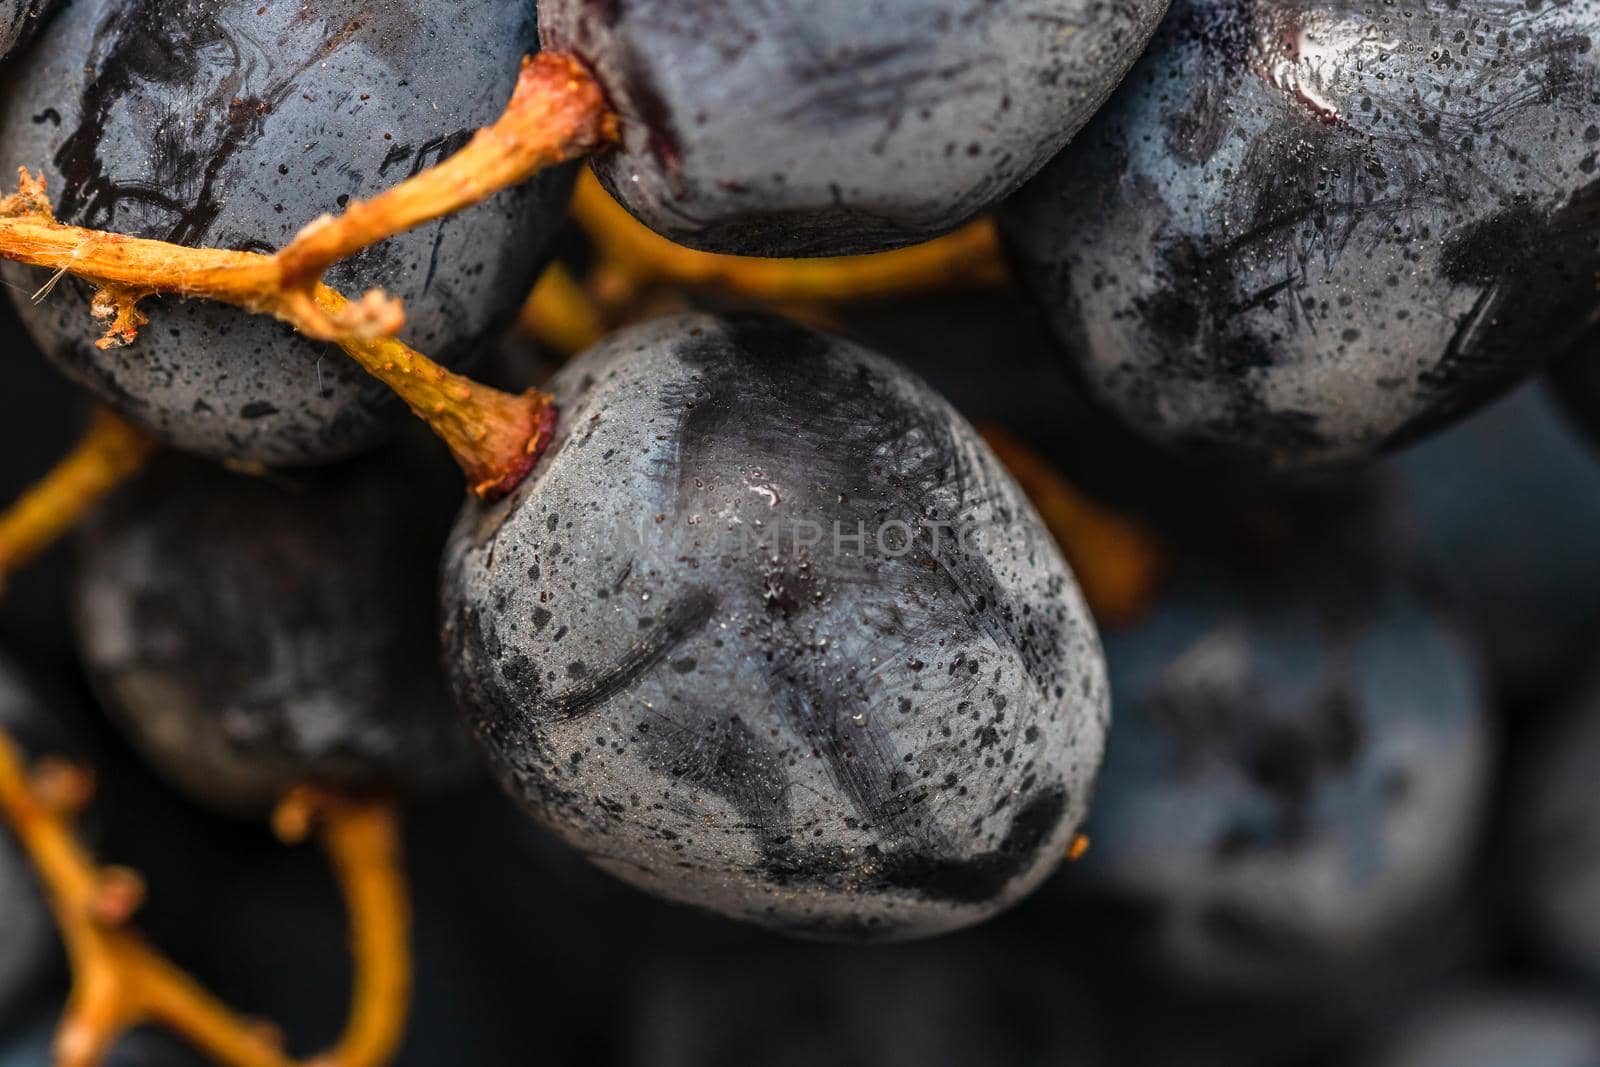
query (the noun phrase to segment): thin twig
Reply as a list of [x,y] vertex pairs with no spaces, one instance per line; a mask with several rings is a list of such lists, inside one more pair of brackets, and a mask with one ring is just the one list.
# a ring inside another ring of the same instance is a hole
[[[49,761],[30,772],[13,739],[0,729],[0,812],[33,862],[66,946],[73,973],[73,989],[56,1038],[56,1067],[97,1067],[125,1032],[142,1025],[159,1024],[180,1035],[223,1067],[295,1067],[270,1026],[237,1015],[142,939],[128,924],[144,897],[143,881],[127,869],[99,866],[75,834],[72,823],[92,794],[92,775],[83,768]],[[332,1051],[309,1062],[317,1067],[381,1067],[393,1056],[408,1012],[410,979],[409,902],[400,861],[396,815],[388,804],[337,799],[323,794],[297,794],[291,802],[306,825],[317,825],[350,907],[356,985],[346,1034]]]
[[43,180],[21,169],[18,192],[0,201],[0,257],[49,269],[57,273],[35,296],[42,300],[62,273],[71,273],[96,286],[91,313],[106,325],[100,348],[130,345],[148,320],[138,305],[149,296],[164,294],[210,299],[283,320],[308,337],[333,342],[402,397],[450,447],[475,493],[490,498],[505,494],[523,479],[551,435],[554,413],[547,398],[535,393],[514,395],[487,388],[447,370],[394,339],[405,323],[401,302],[376,289],[352,301],[318,281],[329,265],[395,234],[474,204],[555,164],[590,153],[616,139],[617,120],[587,67],[571,56],[547,53],[524,59],[515,93],[500,118],[455,154],[368,201],[353,202],[341,216],[318,218],[276,255],[184,246],[64,225],[54,220]]
[[142,468],[158,446],[147,434],[105,409],[97,407],[82,438],[63,459],[0,514],[0,588],[8,576],[44,551],[77,525],[103,499]]
[[279,287],[276,257],[253,253],[183,246],[63,225],[54,221],[42,181],[21,170],[19,192],[0,201],[0,257],[57,270],[64,267],[98,287],[93,307],[96,317],[111,323],[101,347],[129,345],[147,320],[137,303],[155,292],[206,298],[282,319],[309,333],[321,322],[340,322],[347,331],[333,338],[346,353],[393,390],[440,436],[462,467],[472,490],[488,498],[505,493],[520,481],[549,438],[554,413],[547,398],[538,393],[512,394],[489,388],[450,371],[388,335],[402,318],[398,304],[372,291],[357,304],[325,285],[315,286],[313,306]]

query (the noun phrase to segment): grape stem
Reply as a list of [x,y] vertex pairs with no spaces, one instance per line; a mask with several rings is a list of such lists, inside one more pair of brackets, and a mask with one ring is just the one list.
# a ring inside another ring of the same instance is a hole
[[982,435],[1037,510],[1072,567],[1092,614],[1101,626],[1118,627],[1136,624],[1148,611],[1165,578],[1170,557],[1168,550],[1141,525],[1091,500],[1071,484],[1047,460],[1003,428],[991,424],[978,427]]
[[594,243],[596,264],[581,285],[556,265],[533,292],[522,317],[522,327],[553,350],[569,355],[593,342],[610,329],[644,317],[654,295],[665,290],[688,291],[750,300],[771,305],[828,305],[884,299],[933,291],[998,287],[1009,280],[993,221],[984,217],[948,235],[909,248],[868,255],[806,259],[772,259],[712,254],[683,247],[641,225],[609,194],[590,171],[581,173],[573,200],[573,215]]
[[158,446],[148,435],[104,408],[96,408],[80,441],[43,477],[0,514],[0,589],[7,577],[55,543],[115,489],[140,470]]
[[107,325],[100,348],[128,346],[148,320],[139,302],[158,293],[210,299],[281,319],[308,337],[335,343],[366,370],[394,390],[451,449],[476,494],[490,499],[503,495],[520,483],[550,438],[555,414],[547,397],[536,393],[507,394],[452,373],[394,338],[405,322],[399,301],[376,289],[352,301],[317,280],[330,264],[387,237],[471,205],[554,164],[590,153],[615,140],[617,121],[588,69],[571,56],[547,53],[525,58],[513,98],[497,122],[479,131],[461,151],[367,201],[352,203],[343,216],[316,219],[275,255],[184,246],[64,225],[55,221],[43,180],[21,169],[18,192],[0,201],[0,257],[55,271],[34,297],[41,301],[65,273],[82,278],[95,287],[92,314]]
[[519,314],[519,328],[548,349],[563,356],[572,356],[598,342],[607,334],[611,318],[598,304],[585,287],[561,262],[548,265]]
[[333,1050],[310,1061],[310,1067],[356,1067],[389,1063],[400,1046],[411,999],[410,902],[402,869],[398,820],[393,806],[381,803],[357,803],[343,797],[307,787],[292,792],[274,813],[274,830],[287,844],[302,841],[320,825],[323,846],[347,902],[350,917],[354,983],[350,1011],[344,1033]]
[[18,193],[0,200],[0,257],[74,274],[97,286],[92,313],[110,325],[98,345],[103,348],[130,345],[148,319],[136,305],[147,296],[164,293],[213,299],[254,312],[273,314],[309,335],[317,336],[323,322],[339,322],[346,331],[332,337],[343,351],[402,398],[451,450],[474,492],[488,499],[502,495],[521,481],[548,440],[555,415],[548,398],[539,393],[507,394],[452,372],[389,335],[402,318],[398,305],[373,292],[355,303],[323,284],[315,287],[316,318],[307,318],[303,302],[275,286],[275,256],[184,246],[62,225],[53,220],[42,182],[23,169]]
[[[46,759],[30,770],[12,738],[0,728],[0,812],[33,862],[65,943],[74,976],[72,992],[56,1036],[55,1067],[96,1067],[128,1030],[152,1023],[166,1026],[225,1067],[301,1067],[284,1052],[280,1036],[270,1025],[239,1017],[148,944],[128,925],[144,898],[144,882],[132,870],[98,865],[77,837],[72,824],[93,795],[93,775],[83,767]],[[276,821],[281,833],[293,841],[315,824],[344,891],[350,912],[356,979],[347,1031],[333,1050],[302,1067],[383,1067],[396,1050],[409,1008],[409,902],[401,863],[397,813],[390,804],[337,798],[303,790],[286,800]]]
[[552,165],[585,156],[618,140],[618,121],[605,102],[603,91],[583,63],[565,53],[543,53],[525,58],[514,95],[496,124],[478,130],[471,141],[457,153],[368,201],[353,201],[340,216],[324,215],[310,223],[276,255],[282,286],[308,295],[330,265],[388,237],[477,203],[501,190],[520,183]]

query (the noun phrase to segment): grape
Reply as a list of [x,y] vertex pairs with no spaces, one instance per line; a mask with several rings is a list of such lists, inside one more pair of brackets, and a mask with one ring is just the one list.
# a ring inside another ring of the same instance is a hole
[[564,416],[550,449],[523,487],[498,505],[468,505],[445,556],[446,654],[457,692],[504,782],[536,816],[610,872],[659,894],[795,934],[856,938],[914,937],[978,921],[1023,897],[1057,864],[1086,808],[1101,752],[1106,697],[1099,646],[1070,573],[1032,511],[985,447],[947,405],[899,367],[854,345],[762,316],[671,316],[619,333],[564,369],[550,385]]
[[28,42],[37,31],[40,23],[51,15],[60,4],[62,0],[0,0],[0,57],[8,56]]
[[1294,979],[1322,980],[1370,961],[1419,918],[1445,910],[1471,855],[1477,821],[1487,797],[1490,736],[1486,683],[1469,644],[1380,551],[1345,542],[1347,529],[1273,556],[1257,547],[1248,566],[1190,552],[1154,612],[1131,632],[1106,634],[1116,723],[1089,832],[1095,846],[1079,868],[1086,883],[1117,899],[1143,903],[1150,909],[1149,935],[1160,959],[1176,973],[1210,986],[1284,989]]
[[[166,443],[84,519],[69,622],[35,609],[25,577],[1,592],[0,646],[34,676],[60,658],[126,737],[89,735],[102,798],[84,834],[88,867],[38,847],[39,872],[0,816],[0,1067],[43,1066],[61,1012],[155,972],[94,973],[85,946],[121,926],[217,998],[137,1012],[105,1061],[113,1067],[191,1067],[189,1042],[277,1024],[285,1060],[373,1060],[405,1021],[392,1067],[445,1062],[808,1063],[1455,1066],[1600,1064],[1600,1014],[1585,999],[1504,984],[1542,970],[1584,994],[1600,974],[1591,772],[1600,755],[1600,676],[1586,676],[1600,589],[1600,382],[1586,362],[1599,320],[1600,0],[1182,1],[1157,32],[1167,0],[460,0],[53,0],[0,6],[40,31],[0,59],[0,144],[45,175],[64,223],[261,253],[448,155],[503,110],[522,52],[547,47],[457,189],[531,158],[581,156],[642,223],[691,247],[768,256],[889,249],[947,232],[995,207],[1021,284],[891,293],[892,264],[857,291],[783,306],[851,340],[747,309],[773,281],[629,249],[626,235],[561,226],[570,166],[356,254],[329,278],[351,295],[381,285],[406,302],[408,341],[459,368],[503,348],[489,388],[380,354],[365,363],[433,426],[468,474],[469,496],[418,427],[385,445],[396,403],[338,350],[226,305],[156,297],[139,347],[101,350],[87,304],[110,252],[74,277],[3,265],[21,348],[69,401],[91,392]],[[15,490],[45,470],[74,420],[20,374],[2,472]],[[79,752],[0,655],[0,727],[29,759]],[[300,785],[372,802],[319,822],[323,848],[284,849],[260,819]],[[74,514],[62,492],[0,516],[0,573],[15,532]],[[568,246],[524,331],[504,331],[556,238]],[[561,365],[533,319],[564,340],[635,322]],[[38,879],[49,876],[79,973],[65,971]],[[75,230],[21,218],[13,241],[73,244]],[[1576,426],[1525,376],[1570,349],[1550,381]],[[86,451],[61,470],[94,481]]]
[[86,527],[76,602],[80,647],[92,682],[109,710],[162,775],[201,801],[231,812],[258,813],[296,785],[421,790],[458,782],[473,761],[438,664],[433,581],[448,511],[426,483],[384,458],[306,473],[285,487],[175,457],[116,499]]
[[624,120],[622,145],[594,160],[601,181],[644,223],[681,244],[712,251],[762,255],[820,255],[878,251],[938,236],[988,208],[1031,176],[1083,125],[1135,59],[1166,7],[1165,0],[1092,4],[1082,0],[812,0],[734,4],[672,0],[545,0],[539,8],[546,47],[573,51],[591,64]]
[[[416,0],[330,0],[313,5],[234,0],[73,0],[16,70],[0,110],[0,139],[12,161],[44,170],[59,221],[187,244],[270,252],[315,218],[381,190],[452,153],[501,110],[510,94],[521,54],[537,43],[533,4],[493,0],[440,4]],[[179,448],[217,457],[288,466],[324,462],[366,450],[385,436],[400,405],[334,347],[300,338],[286,325],[209,302],[163,302],[138,345],[99,351],[85,284],[64,277],[40,304],[20,300],[29,328],[59,367],[117,410]],[[378,285],[405,299],[408,341],[452,367],[470,364],[483,340],[507,321],[531,287],[567,196],[572,171],[559,170],[475,208],[370,248],[330,271],[329,283],[353,293]],[[3,276],[23,295],[41,287],[44,272],[8,265]]]
[[1252,0],[1179,0],[1152,47],[1093,125],[1005,209],[1004,227],[1025,281],[1047,309],[1076,373],[1092,396],[1143,434],[1190,455],[1281,469],[1353,462],[1416,437],[1490,397],[1572,342],[1600,312],[1592,277],[1600,266],[1596,157],[1600,147],[1600,50],[1590,47],[1600,16],[1595,0],[1543,4],[1509,0],[1457,5],[1405,0],[1379,5]]

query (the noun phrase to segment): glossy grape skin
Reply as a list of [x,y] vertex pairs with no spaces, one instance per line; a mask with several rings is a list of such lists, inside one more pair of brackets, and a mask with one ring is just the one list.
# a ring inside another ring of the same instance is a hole
[[1038,296],[1088,393],[1138,431],[1172,448],[1215,460],[1285,469],[1355,462],[1418,436],[1496,393],[1569,344],[1600,315],[1592,278],[1600,265],[1600,184],[1594,173],[1600,144],[1600,2],[1495,0],[1467,5],[1411,0],[1375,5],[1352,1],[1182,0],[1116,96],[1078,140],[1005,208],[1004,227],[1024,280]]
[[421,793],[461,781],[474,763],[438,664],[433,585],[449,504],[410,471],[386,466],[387,456],[302,474],[282,485],[179,459],[168,460],[95,514],[84,530],[76,598],[78,639],[86,669],[103,704],[158,772],[194,798],[229,813],[260,814],[297,784]]
[[[312,6],[239,0],[73,0],[13,71],[0,103],[0,140],[9,163],[43,171],[59,221],[188,244],[272,252],[320,214],[338,212],[352,198],[368,198],[459,148],[475,128],[495,120],[510,96],[522,54],[537,45],[533,4],[515,0],[473,0],[445,5],[419,0],[327,0]],[[206,301],[148,300],[152,321],[132,347],[102,351],[92,345],[103,329],[88,315],[88,286],[64,278],[40,304],[18,299],[30,329],[60,368],[114,408],[178,448],[215,457],[289,466],[327,462],[367,449],[386,436],[401,408],[388,392],[336,348],[300,338],[284,324]],[[508,321],[531,286],[566,202],[572,171],[559,170],[462,213],[377,245],[329,271],[329,283],[353,296],[377,286],[403,298],[408,321],[401,338],[452,367],[467,367],[483,340]],[[49,278],[47,272],[8,265],[4,275],[15,294],[32,294]]]
[[40,24],[60,6],[62,0],[0,0],[0,58],[8,57],[27,43],[39,29]]
[[850,344],[766,317],[682,315],[622,331],[565,368],[550,385],[563,414],[551,450],[516,494],[496,506],[468,505],[445,558],[446,651],[457,693],[507,787],[540,819],[610,872],[650,891],[790,933],[841,938],[901,938],[934,933],[983,919],[1027,894],[1057,863],[1087,806],[1106,730],[1103,661],[1075,583],[1046,531],[995,460],[947,405],[897,366]]
[[1591,1067],[1600,1060],[1600,1018],[1589,1005],[1571,995],[1534,989],[1496,988],[1475,990],[1449,997],[1424,1009],[1399,1030],[1372,1058],[1362,1061],[1372,1067]]
[[[11,1023],[18,1012],[32,1006],[59,965],[59,951],[54,925],[43,899],[30,862],[7,826],[0,822],[0,1029]],[[41,702],[8,658],[0,657],[0,723],[27,760],[78,755],[61,730],[58,716]]]
[[601,181],[646,225],[682,244],[710,251],[769,256],[832,255],[878,251],[931,238],[953,229],[1014,191],[1081,128],[1133,62],[1166,8],[1165,0],[827,0],[739,4],[667,0],[542,0],[540,14],[545,46],[575,52],[592,65],[624,121],[622,146],[594,160]]
[[1372,961],[1416,923],[1450,903],[1472,852],[1477,821],[1486,801],[1491,742],[1485,679],[1461,634],[1393,573],[1364,562],[1344,562],[1319,551],[1288,565],[1254,573],[1191,559],[1149,616],[1131,631],[1104,636],[1115,702],[1109,752],[1088,833],[1096,845],[1072,873],[1108,896],[1144,907],[1156,955],[1173,974],[1213,988],[1288,989],[1290,984],[1323,981]]

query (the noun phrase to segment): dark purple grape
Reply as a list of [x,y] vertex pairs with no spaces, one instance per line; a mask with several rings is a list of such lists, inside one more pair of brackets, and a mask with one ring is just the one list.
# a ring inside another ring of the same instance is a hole
[[1105,634],[1114,700],[1114,728],[1089,831],[1094,847],[1072,873],[1105,895],[1138,907],[1157,957],[1175,973],[1213,986],[1285,989],[1292,983],[1320,982],[1382,957],[1408,929],[1452,902],[1472,852],[1488,789],[1491,737],[1486,682],[1471,646],[1380,554],[1315,539],[1279,557],[1258,548],[1246,563],[1186,553],[1183,565],[1151,615],[1130,631]]
[[1285,0],[1180,0],[1112,103],[1004,212],[1004,227],[1026,283],[1046,307],[1077,374],[1093,397],[1143,434],[1187,454],[1286,468],[1357,461],[1421,434],[1492,396],[1571,343],[1600,316],[1594,278],[1600,267],[1600,47],[1600,5],[1591,0],[1550,3],[1498,0],[1467,4]]
[[163,776],[203,802],[231,812],[258,813],[296,785],[419,791],[460,781],[474,762],[438,663],[433,583],[449,505],[414,474],[373,460],[311,472],[284,486],[176,458],[163,464],[106,506],[85,529],[76,607],[81,652],[92,681],[111,714]]
[[609,871],[652,892],[792,933],[862,939],[930,934],[981,920],[1023,897],[1055,867],[1086,810],[1101,752],[1106,697],[1099,646],[1071,575],[1035,514],[983,444],[949,406],[901,368],[852,344],[761,316],[665,318],[618,334],[565,368],[550,384],[563,415],[553,444],[523,487],[499,505],[468,505],[447,555],[444,582],[448,654],[457,692],[503,780],[537,817]]
[[30,41],[42,22],[61,6],[62,0],[0,0],[0,58],[9,56]]
[[[73,0],[15,69],[0,108],[0,139],[10,163],[43,170],[59,221],[187,244],[270,252],[318,216],[370,196],[451,154],[500,113],[512,90],[521,54],[536,47],[535,5],[524,0],[319,0],[318,4],[253,0]],[[364,450],[388,434],[398,403],[335,347],[304,340],[283,324],[207,301],[151,300],[152,323],[133,347],[101,351],[92,345],[101,330],[88,314],[88,285],[64,278],[39,304],[20,299],[30,329],[60,368],[119,411],[177,447],[215,457],[284,465],[325,462]],[[330,283],[351,293],[382,286],[406,302],[406,341],[453,367],[467,366],[485,338],[510,319],[533,282],[566,201],[572,171],[559,170],[468,210],[370,248],[329,272]],[[24,297],[46,283],[45,271],[8,265],[3,276]]]
[[706,250],[754,255],[827,255],[877,251],[931,238],[958,226],[1008,195],[1045,163],[1089,118],[1134,61],[1166,7],[1165,0],[844,0],[736,3],[665,0],[542,0],[540,14],[546,47],[573,51],[592,65],[624,121],[622,146],[595,159],[595,170],[609,189],[645,224],[678,242]]

